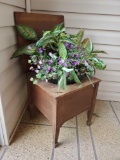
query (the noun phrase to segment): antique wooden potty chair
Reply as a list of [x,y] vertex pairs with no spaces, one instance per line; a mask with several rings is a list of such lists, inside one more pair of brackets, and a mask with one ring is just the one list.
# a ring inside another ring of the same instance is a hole
[[[42,81],[39,81],[37,85],[32,84],[32,82],[30,82],[29,66],[27,62],[27,57],[23,55],[22,60],[22,64],[23,70],[26,74],[28,90],[29,102],[31,113],[36,106],[42,114],[49,120],[52,126],[53,130],[53,140],[55,147],[58,145],[58,139],[60,128],[63,124],[63,123],[86,110],[87,112],[87,125],[91,125],[91,120],[94,109],[96,98],[98,87],[100,80],[96,78],[92,78],[93,84],[94,82],[94,88],[91,84],[88,79],[84,79],[82,83],[82,87],[77,87],[80,85],[76,84],[68,85],[66,89],[66,91],[63,91],[59,93],[57,91],[57,85],[51,83],[47,83]],[[51,30],[55,25],[60,23],[64,21],[64,17],[59,15],[53,15],[41,14],[31,13],[15,12],[15,21],[16,25],[26,25],[32,27],[37,33],[39,39],[42,35],[42,31],[49,30]],[[26,45],[30,43],[26,41],[25,41],[18,33],[18,43],[19,47],[25,46]]]

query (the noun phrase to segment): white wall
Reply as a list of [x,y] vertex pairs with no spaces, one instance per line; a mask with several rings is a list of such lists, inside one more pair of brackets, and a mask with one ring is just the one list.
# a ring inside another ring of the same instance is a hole
[[10,60],[10,58],[15,50],[17,49],[17,45],[16,34],[14,25],[14,12],[17,11],[24,12],[25,10],[25,0],[0,0],[0,116],[4,133],[5,143],[7,146],[10,142],[12,137],[16,126],[24,109],[27,99],[26,85],[25,78],[23,75],[21,68],[20,61],[19,59],[14,59]]
[[86,32],[85,37],[89,36],[92,40],[94,44],[96,49],[104,50],[109,53],[107,55],[103,54],[98,55],[107,65],[107,67],[105,71],[97,71],[96,76],[97,77],[103,80],[100,84],[97,98],[103,100],[107,100],[120,101],[120,1],[118,0],[102,0],[98,1],[94,0],[88,1],[90,0],[35,0],[31,0],[31,6],[32,12],[55,14],[64,15],[65,17],[65,26],[67,27],[67,31],[70,33],[77,33],[80,28],[85,28]]

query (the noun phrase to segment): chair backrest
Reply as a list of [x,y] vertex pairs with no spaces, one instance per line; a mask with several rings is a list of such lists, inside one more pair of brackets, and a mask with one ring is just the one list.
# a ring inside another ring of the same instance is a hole
[[[64,16],[60,15],[50,15],[46,14],[32,13],[19,12],[15,12],[14,14],[15,20],[15,24],[18,25],[24,25],[32,27],[36,32],[38,36],[39,39],[42,35],[42,31],[50,30],[56,25],[60,23],[64,22]],[[23,69],[24,73],[25,72],[29,71],[29,64],[27,63],[28,57],[29,56],[22,56],[22,62],[21,60]],[[18,44],[19,47],[21,47],[29,44],[33,42],[31,41],[32,42],[23,39],[19,34],[17,34]]]

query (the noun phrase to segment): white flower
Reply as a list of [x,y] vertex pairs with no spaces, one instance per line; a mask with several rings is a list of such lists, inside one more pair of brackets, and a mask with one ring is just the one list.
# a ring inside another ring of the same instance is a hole
[[40,59],[39,64],[42,64],[42,61]]

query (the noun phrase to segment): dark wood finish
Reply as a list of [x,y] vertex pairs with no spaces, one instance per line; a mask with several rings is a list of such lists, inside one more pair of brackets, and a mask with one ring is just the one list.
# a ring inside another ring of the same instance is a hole
[[28,81],[30,92],[30,97],[32,105],[35,105],[45,116],[50,122],[53,127],[53,135],[55,146],[59,145],[58,144],[58,138],[60,130],[60,128],[63,124],[63,123],[77,115],[85,111],[87,111],[87,125],[90,125],[91,123],[92,116],[94,111],[95,103],[98,87],[100,80],[96,78],[93,78],[92,80],[94,84],[94,88],[91,84],[90,81],[85,78],[82,82],[82,86],[80,88],[79,84],[77,84],[67,85],[66,91],[61,90],[58,94],[57,89],[57,85],[47,82],[47,83],[43,81],[39,81],[37,85],[33,85],[29,80],[31,76],[32,75],[28,73]]
[[[87,125],[90,125],[91,123],[92,116],[94,109],[97,92],[100,79],[94,78],[92,80],[95,86],[94,88],[89,81],[89,80],[85,79],[83,80],[81,88],[78,84],[67,85],[66,91],[61,90],[61,92],[57,93],[57,85],[51,83],[47,83],[43,81],[39,81],[38,85],[34,85],[29,80],[32,75],[33,78],[33,73],[26,73],[28,90],[29,101],[31,113],[31,117],[33,117],[32,112],[35,106],[36,107],[37,107],[51,123],[53,130],[53,137],[55,148],[58,144],[58,140],[60,129],[64,122],[85,111],[87,111]],[[55,25],[64,21],[64,17],[62,16],[48,15],[43,14],[23,13],[15,13],[15,22],[18,26],[18,24],[26,25],[30,26],[35,29],[40,38],[41,37],[42,31],[45,30],[49,30]],[[22,61],[23,71],[25,72],[29,70],[29,67],[27,63],[27,56],[23,56]],[[18,43],[20,47],[30,43],[29,42],[24,40],[18,35]]]

